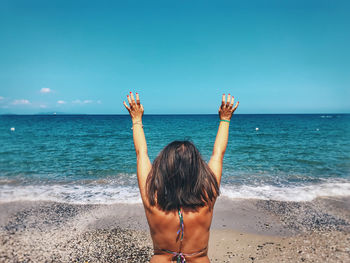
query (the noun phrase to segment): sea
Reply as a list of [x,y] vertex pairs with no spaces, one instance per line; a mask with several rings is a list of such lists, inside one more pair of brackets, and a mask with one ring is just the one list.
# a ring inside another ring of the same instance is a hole
[[[23,201],[51,201],[86,204],[141,203],[137,185],[136,166],[136,158],[133,142],[130,116],[125,115],[0,115],[0,202]],[[221,196],[233,199],[264,199],[288,201],[310,201],[321,196],[350,196],[350,114],[237,114],[231,119],[229,138],[223,165]],[[212,151],[219,122],[218,115],[144,115],[143,122],[151,163],[167,144],[175,140],[190,140],[196,145],[205,161],[209,161]]]

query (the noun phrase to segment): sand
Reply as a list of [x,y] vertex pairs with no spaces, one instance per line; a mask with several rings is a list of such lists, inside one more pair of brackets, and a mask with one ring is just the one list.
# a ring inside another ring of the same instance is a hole
[[[83,205],[49,202],[18,202],[0,203],[0,262],[148,262],[152,254],[152,245],[144,212],[141,204]],[[209,245],[209,256],[212,262],[350,262],[350,198],[320,198],[310,202],[286,202],[266,200],[230,200],[220,197],[215,208]]]

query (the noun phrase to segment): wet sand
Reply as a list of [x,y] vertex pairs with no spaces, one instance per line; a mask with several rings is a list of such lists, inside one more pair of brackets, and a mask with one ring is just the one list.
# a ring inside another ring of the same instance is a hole
[[[0,203],[0,262],[148,262],[152,254],[152,245],[144,212],[141,204],[128,205],[121,204],[107,205],[83,205],[49,202],[28,202],[20,202]],[[320,198],[310,202],[286,202],[266,200],[229,200],[221,197],[216,204],[209,245],[209,256],[212,262],[350,262],[350,198]]]

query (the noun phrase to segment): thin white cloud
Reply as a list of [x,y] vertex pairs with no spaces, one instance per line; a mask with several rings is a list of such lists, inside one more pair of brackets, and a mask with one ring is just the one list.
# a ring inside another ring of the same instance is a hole
[[47,105],[42,104],[38,106],[41,108],[47,108]]
[[74,104],[80,104],[81,105],[86,104],[90,104],[94,102],[93,100],[83,100],[77,99],[71,102]]
[[101,100],[97,100],[97,104],[101,104],[102,103]]
[[26,99],[18,99],[20,100],[15,100],[11,103],[14,105],[29,105],[30,103],[30,101]]
[[41,88],[40,92],[43,93],[49,93],[53,91],[49,88]]
[[3,100],[5,98],[1,96],[0,95],[0,100]]
[[60,104],[66,104],[66,102],[62,100],[58,100],[57,103]]

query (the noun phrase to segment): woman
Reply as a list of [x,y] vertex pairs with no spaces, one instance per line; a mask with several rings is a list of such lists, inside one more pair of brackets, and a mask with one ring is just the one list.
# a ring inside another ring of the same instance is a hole
[[207,256],[210,226],[212,220],[214,204],[219,193],[219,188],[221,179],[223,158],[227,145],[230,120],[239,103],[234,106],[234,98],[228,94],[227,102],[223,93],[222,102],[219,111],[220,123],[211,158],[208,164],[204,162],[195,146],[189,141],[176,141],[171,143],[163,149],[152,165],[148,157],[146,140],[143,129],[142,120],[144,109],[140,102],[139,94],[136,92],[136,102],[132,92],[127,96],[129,107],[124,100],[124,105],[129,112],[133,123],[133,136],[135,149],[137,157],[137,174],[139,187],[154,246],[154,254],[150,262],[169,262],[173,261],[182,262],[210,262]]

